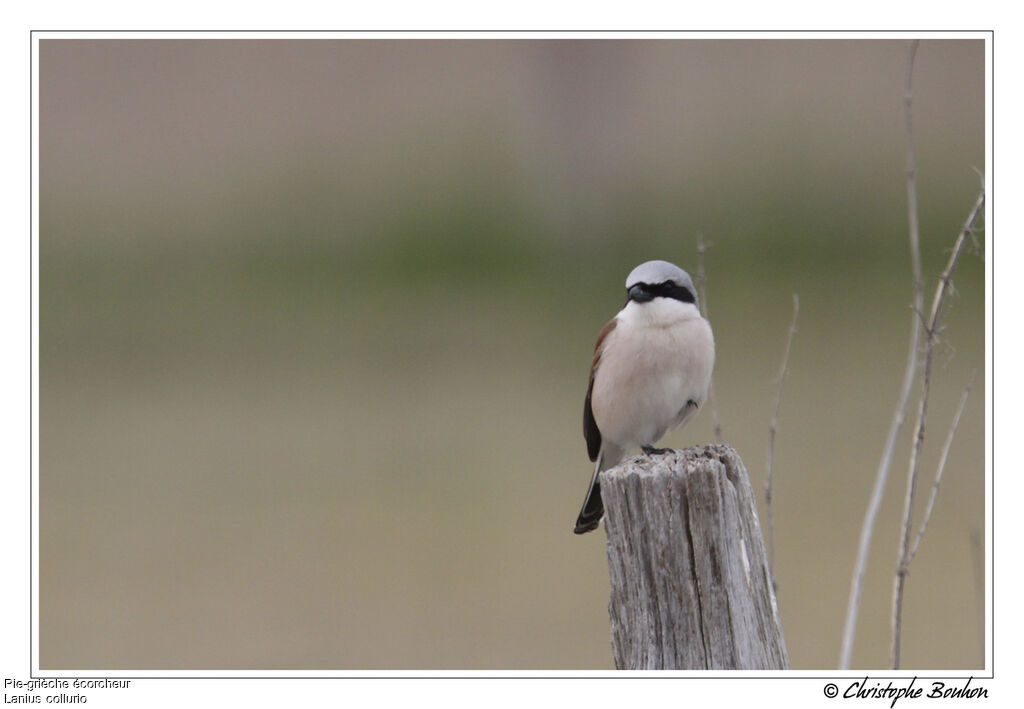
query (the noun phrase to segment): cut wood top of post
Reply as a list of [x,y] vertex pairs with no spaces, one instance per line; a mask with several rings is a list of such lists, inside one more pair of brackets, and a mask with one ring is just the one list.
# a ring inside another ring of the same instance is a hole
[[734,477],[737,462],[742,465],[739,455],[730,445],[709,444],[674,450],[661,454],[641,454],[625,460],[617,466],[605,471],[600,475],[604,478],[626,475],[653,476],[662,475],[673,475],[692,472],[703,461],[712,460],[723,464],[731,482],[736,483]]

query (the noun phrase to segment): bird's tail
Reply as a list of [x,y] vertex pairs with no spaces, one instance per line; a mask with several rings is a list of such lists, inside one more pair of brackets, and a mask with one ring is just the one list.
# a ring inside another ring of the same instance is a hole
[[598,527],[604,511],[600,488],[599,477],[600,472],[617,464],[621,455],[617,455],[602,446],[597,458],[593,475],[585,499],[574,528],[574,533],[583,534],[592,531]]

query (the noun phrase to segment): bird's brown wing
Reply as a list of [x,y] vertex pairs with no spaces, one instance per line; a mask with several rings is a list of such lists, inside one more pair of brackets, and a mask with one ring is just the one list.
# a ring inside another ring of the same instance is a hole
[[591,398],[595,376],[602,353],[604,343],[607,337],[616,326],[617,320],[613,319],[604,326],[599,335],[596,342],[585,402],[583,420],[583,426],[584,436],[587,444],[588,454],[591,461],[596,461],[600,450],[602,441],[600,432],[594,418],[591,403]]

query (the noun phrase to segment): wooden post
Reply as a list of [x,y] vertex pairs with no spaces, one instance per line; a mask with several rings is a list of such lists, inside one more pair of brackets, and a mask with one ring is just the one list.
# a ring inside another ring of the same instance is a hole
[[659,455],[635,457],[601,474],[611,587],[610,612],[614,658],[617,669],[789,669],[789,661],[781,628],[753,491],[740,456],[729,446],[707,445]]

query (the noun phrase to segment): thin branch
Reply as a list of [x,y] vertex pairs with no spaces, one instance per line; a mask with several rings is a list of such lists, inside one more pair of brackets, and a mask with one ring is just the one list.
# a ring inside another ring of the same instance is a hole
[[773,463],[778,414],[780,409],[783,386],[788,372],[788,361],[794,334],[795,334],[799,309],[799,300],[797,294],[793,294],[793,315],[787,335],[778,381],[773,411],[770,422],[766,477],[765,482],[765,493],[768,546],[768,561],[773,590],[777,592],[777,584],[775,574],[775,551],[773,497]]
[[925,334],[925,353],[921,397],[918,409],[915,437],[911,451],[903,513],[902,534],[895,577],[893,597],[891,658],[893,669],[899,669],[902,631],[902,608],[905,583],[910,561],[910,543],[913,521],[912,517],[921,450],[924,440],[928,401],[930,392],[931,370],[944,297],[951,288],[952,277],[967,240],[983,208],[986,194],[982,191],[958,236],[946,267],[941,276],[933,298],[931,312]]
[[916,181],[916,162],[913,144],[912,115],[912,73],[919,40],[912,40],[906,66],[904,101],[905,115],[906,175],[909,234],[914,294],[908,351],[903,380],[869,500],[861,530],[857,556],[852,577],[839,664],[839,669],[849,669],[859,612],[861,594],[874,530],[888,478],[896,442],[904,422],[911,389],[916,376],[921,327],[920,314],[923,309],[923,282],[920,252]]
[[922,521],[913,544],[909,552],[908,565],[916,555],[934,508],[950,449],[964,409],[973,384],[975,374],[972,372],[970,379],[963,393],[941,453],[930,495]]
[[911,243],[911,254],[914,277],[915,303],[918,310],[923,296],[924,284],[922,274],[921,259],[919,243],[919,224],[916,183],[916,175],[917,169],[913,138],[912,106],[913,96],[912,78],[914,62],[920,41],[916,39],[911,42],[906,68],[904,102],[905,114],[906,177],[907,185],[909,236]]
[[[706,320],[708,316],[708,308],[706,294],[706,279],[704,263],[704,255],[709,246],[705,246],[702,234],[698,233],[697,238],[697,285],[702,315]],[[708,400],[716,440],[719,445],[723,444],[722,429],[720,423],[713,383],[709,385]]]

